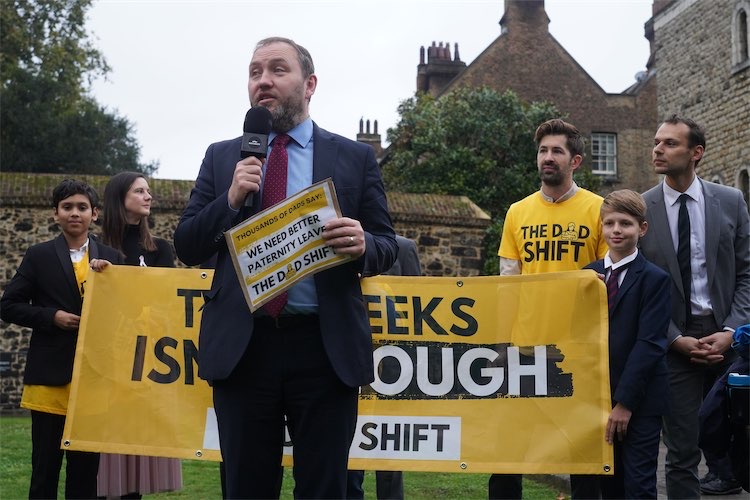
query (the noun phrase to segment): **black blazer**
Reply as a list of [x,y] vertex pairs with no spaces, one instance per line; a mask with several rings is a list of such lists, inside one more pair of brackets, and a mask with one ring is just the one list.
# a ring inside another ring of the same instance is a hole
[[[374,378],[370,328],[359,282],[359,274],[370,275],[382,273],[391,267],[397,256],[398,248],[387,207],[386,197],[379,169],[371,147],[325,131],[314,124],[313,183],[332,177],[343,216],[359,220],[365,232],[366,253],[357,260],[317,273],[314,278],[319,306],[320,328],[327,355],[338,377],[349,386],[368,385]],[[188,204],[174,233],[174,244],[178,258],[188,265],[199,265],[208,261],[216,254],[216,269],[211,289],[205,298],[199,341],[199,376],[209,381],[227,378],[245,351],[253,331],[253,317],[246,303],[235,272],[223,233],[260,209],[260,196],[253,196],[253,207],[234,212],[228,206],[228,191],[239,155],[241,138],[209,145]]]
[[[658,267],[648,261],[639,253],[630,265],[616,297],[609,319],[609,350],[611,391],[613,403],[620,402],[635,414],[644,415],[662,415],[668,413],[668,371],[666,362],[667,342],[667,332],[670,319],[671,304],[669,275]],[[590,264],[586,267],[604,275],[603,259]]]
[[[57,309],[81,315],[82,302],[65,237],[61,234],[55,239],[32,246],[28,249],[16,273],[6,287],[0,302],[0,317],[6,322],[33,328],[25,366],[24,384],[57,386],[67,385],[71,380],[78,332],[60,329],[54,325],[53,319]],[[100,258],[108,260],[114,264],[121,263],[121,257],[118,251],[89,238],[89,259]]]

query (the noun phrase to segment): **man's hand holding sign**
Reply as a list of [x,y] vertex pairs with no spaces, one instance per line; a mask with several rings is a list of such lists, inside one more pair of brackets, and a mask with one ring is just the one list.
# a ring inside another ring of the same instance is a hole
[[335,253],[343,255],[349,255],[353,258],[357,258],[365,253],[366,245],[364,236],[364,232],[359,221],[344,217],[327,222],[321,235],[328,245],[335,249]]
[[364,231],[359,221],[341,216],[332,181],[327,179],[295,194],[248,219],[225,233],[235,269],[249,307],[253,312],[303,278],[312,274],[361,256],[365,251]]

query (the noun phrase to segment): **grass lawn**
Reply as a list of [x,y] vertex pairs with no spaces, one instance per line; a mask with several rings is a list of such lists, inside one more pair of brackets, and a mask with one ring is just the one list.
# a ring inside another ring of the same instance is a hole
[[[28,489],[31,470],[30,461],[31,453],[30,430],[31,422],[30,417],[18,417],[2,416],[0,420],[0,499],[9,500],[28,498]],[[406,499],[478,499],[487,498],[487,488],[488,474],[463,474],[406,472],[404,477]],[[179,491],[149,495],[152,499],[221,499],[218,463],[212,462],[183,460],[183,489]],[[551,500],[565,498],[560,492],[543,484],[524,479],[524,499],[544,499]],[[281,498],[292,499],[293,482],[290,469],[286,469]],[[375,499],[375,478],[373,472],[368,471],[365,476],[365,486],[366,498]],[[57,498],[64,498],[64,462]]]

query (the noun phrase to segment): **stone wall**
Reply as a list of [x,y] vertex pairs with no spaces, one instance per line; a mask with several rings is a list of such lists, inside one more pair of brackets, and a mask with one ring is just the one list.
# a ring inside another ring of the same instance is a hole
[[[746,0],[678,0],[668,5],[653,18],[655,63],[658,84],[657,99],[659,118],[665,118],[674,112],[692,118],[705,127],[707,136],[706,152],[698,167],[698,173],[706,179],[741,188],[740,176],[750,170],[750,65],[750,61],[738,64],[733,57],[733,42],[732,35],[734,16],[738,9],[743,8],[750,14],[750,3]],[[746,199],[750,193],[745,192]]]
[[[466,197],[393,193],[389,197],[389,207],[397,232],[416,241],[424,275],[435,276],[474,276],[480,273],[483,261],[482,246],[485,231],[490,223],[489,217]],[[51,239],[59,234],[50,203],[52,190],[65,176],[0,173],[0,294],[14,274],[27,248],[31,245]],[[23,373],[31,329],[0,322],[0,411],[16,410],[20,402]],[[152,212],[153,233],[172,242],[174,229],[193,185],[192,181],[151,179],[149,184],[155,196]],[[91,184],[101,194],[108,178],[101,176],[76,176]],[[95,225],[93,232],[99,231]]]

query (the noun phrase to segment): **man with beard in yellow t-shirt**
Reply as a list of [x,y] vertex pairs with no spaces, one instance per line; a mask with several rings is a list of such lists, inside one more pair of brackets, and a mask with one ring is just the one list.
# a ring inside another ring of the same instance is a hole
[[[580,167],[584,152],[584,140],[576,127],[560,119],[553,119],[543,123],[537,128],[534,138],[537,145],[537,164],[542,184],[540,190],[511,205],[506,215],[499,251],[501,275],[531,274],[578,270],[607,254],[607,246],[602,234],[599,216],[603,197],[577,186],[573,179],[573,173]],[[489,481],[489,499],[522,499],[522,476],[518,474],[493,474]],[[572,498],[587,498],[586,492],[579,489],[575,475],[571,479]]]

